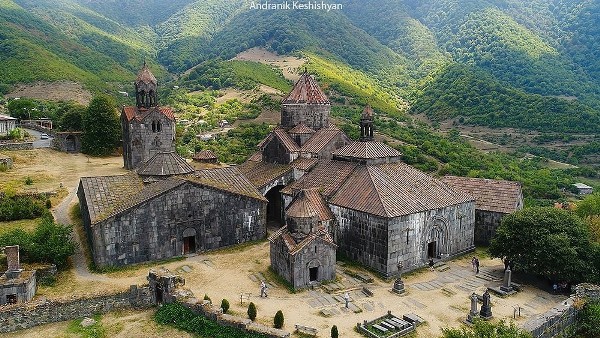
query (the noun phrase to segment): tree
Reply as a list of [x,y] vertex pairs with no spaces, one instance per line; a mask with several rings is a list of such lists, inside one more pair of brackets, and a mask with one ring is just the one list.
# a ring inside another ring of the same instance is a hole
[[592,302],[587,301],[583,308],[579,313],[577,317],[577,333],[583,338],[587,338],[600,337],[600,302],[596,301]]
[[274,315],[274,327],[278,329],[280,329],[283,327],[284,323],[284,316],[281,310],[278,310],[276,313],[275,317]]
[[338,338],[339,336],[338,329],[336,325],[333,325],[331,329],[331,338]]
[[20,99],[14,99],[10,101],[7,105],[8,111],[11,116],[17,118],[21,120],[25,119],[26,120],[32,118],[38,118],[39,112],[36,108],[37,105],[35,101],[31,99],[22,98]]
[[594,275],[587,264],[593,253],[589,233],[585,224],[576,216],[565,210],[548,207],[542,208],[536,207],[524,209],[504,217],[491,242],[489,250],[493,257],[506,258],[511,261],[514,270],[523,271],[555,279],[570,281],[583,281]]
[[600,215],[600,193],[595,193],[585,197],[583,200],[577,203],[576,212],[581,218],[587,218],[585,217]]
[[255,304],[252,302],[251,301],[248,307],[247,313],[249,318],[253,321],[255,320],[257,314],[257,310]]
[[515,326],[512,322],[507,326],[503,320],[496,324],[480,319],[475,319],[473,326],[468,328],[462,327],[461,329],[455,328],[442,328],[443,338],[476,338],[480,337],[493,338],[532,338],[531,334],[522,330]]
[[82,152],[94,156],[104,156],[110,154],[116,147],[120,138],[120,125],[119,118],[117,114],[116,106],[112,98],[105,95],[101,95],[93,98],[83,116],[82,121],[84,133],[82,139]]
[[85,106],[77,105],[73,105],[67,108],[67,109],[61,117],[59,121],[59,126],[60,130],[65,131],[83,131],[83,122],[82,120],[86,110]]
[[229,300],[223,299],[221,303],[221,308],[223,311],[223,313],[227,313],[227,312],[230,307],[230,305],[228,301]]

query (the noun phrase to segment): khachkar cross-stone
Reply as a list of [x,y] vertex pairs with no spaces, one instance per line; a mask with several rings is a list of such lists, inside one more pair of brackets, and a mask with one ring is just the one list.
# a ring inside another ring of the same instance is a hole
[[398,294],[401,294],[405,292],[404,283],[401,279],[402,270],[403,268],[403,264],[402,262],[398,262],[397,266],[398,268],[398,278],[395,280],[394,285],[392,291]]
[[470,297],[471,303],[471,308],[470,313],[469,313],[467,318],[467,322],[472,323],[475,318],[477,318],[479,313],[478,312],[477,305],[478,307],[478,298],[477,294],[473,293]]

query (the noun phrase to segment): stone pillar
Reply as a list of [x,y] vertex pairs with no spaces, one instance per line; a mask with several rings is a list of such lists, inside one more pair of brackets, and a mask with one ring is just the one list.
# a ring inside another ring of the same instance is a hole
[[487,289],[483,295],[483,303],[481,308],[480,315],[483,319],[491,319],[492,317],[491,304],[489,291]]
[[18,244],[13,246],[8,246],[4,247],[4,252],[7,257],[7,270],[5,274],[6,278],[10,280],[10,279],[14,279],[18,278],[22,270],[20,264],[19,248]]
[[500,289],[503,291],[507,292],[511,292],[512,291],[511,282],[511,277],[512,273],[509,266],[505,271],[503,282],[503,284]]
[[478,298],[477,294],[473,293],[470,297],[471,303],[471,309],[469,315],[468,313],[467,321],[471,323],[473,322],[474,318],[478,317],[478,308],[477,310],[478,304]]

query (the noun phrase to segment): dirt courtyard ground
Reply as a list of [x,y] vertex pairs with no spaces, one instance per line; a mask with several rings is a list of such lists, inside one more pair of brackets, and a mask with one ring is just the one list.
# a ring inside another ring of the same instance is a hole
[[[57,285],[53,287],[39,287],[38,296],[49,298],[126,289],[133,284],[145,284],[148,271],[151,267],[164,266],[186,278],[186,285],[201,299],[206,293],[217,305],[224,298],[229,300],[232,312],[245,316],[248,299],[240,306],[240,294],[257,304],[258,312],[257,320],[271,326],[275,312],[281,309],[285,316],[285,329],[292,332],[295,323],[319,329],[319,337],[328,337],[332,325],[338,325],[341,337],[362,337],[352,329],[357,323],[384,315],[388,310],[399,316],[413,312],[428,322],[417,329],[417,337],[439,337],[442,327],[461,325],[469,310],[469,296],[472,292],[483,293],[487,286],[500,285],[503,266],[500,261],[481,256],[482,270],[479,277],[470,269],[470,257],[460,258],[447,263],[446,267],[434,271],[424,270],[404,277],[407,294],[399,296],[390,292],[393,282],[374,278],[374,282],[365,286],[373,292],[373,297],[366,297],[361,291],[363,283],[348,274],[348,270],[369,274],[358,267],[339,264],[336,281],[323,287],[292,293],[269,271],[269,244],[267,240],[237,247],[191,256],[184,259],[163,264],[146,264],[107,274],[90,273],[82,254],[78,253],[73,259],[74,267],[60,275]],[[81,154],[73,155],[45,149],[39,150],[1,153],[15,158],[14,169],[0,174],[1,182],[19,182],[29,175],[40,190],[56,188],[60,182],[69,193],[62,203],[53,209],[57,217],[65,218],[65,211],[78,200],[73,196],[80,176],[92,176],[124,173],[121,157],[89,158]],[[517,323],[525,321],[533,315],[544,312],[566,298],[525,285],[522,292],[504,299],[492,295],[492,309],[495,320],[513,317],[515,307],[521,307],[521,316],[516,319]],[[111,337],[187,337],[190,335],[168,328],[160,327],[152,322],[151,311],[103,315],[102,322]],[[67,331],[68,323],[56,323],[13,333],[9,337],[72,337]],[[268,298],[259,298],[260,279],[266,279],[270,286]],[[352,300],[350,309],[346,310],[340,297],[346,290],[350,293]]]

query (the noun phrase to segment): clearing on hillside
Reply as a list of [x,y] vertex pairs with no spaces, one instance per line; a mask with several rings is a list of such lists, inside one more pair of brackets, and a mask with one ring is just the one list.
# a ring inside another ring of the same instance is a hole
[[26,84],[18,85],[17,88],[10,93],[5,95],[5,97],[10,98],[24,97],[43,100],[64,101],[68,101],[72,100],[84,105],[88,105],[93,95],[88,90],[84,89],[82,85],[76,82],[69,82],[61,81],[52,83],[44,82],[40,82],[32,84]]
[[281,56],[262,48],[254,47],[242,52],[235,56],[232,60],[251,61],[267,64],[281,69],[285,78],[294,82],[298,80],[300,76],[298,69],[305,64],[307,60],[292,56]]

